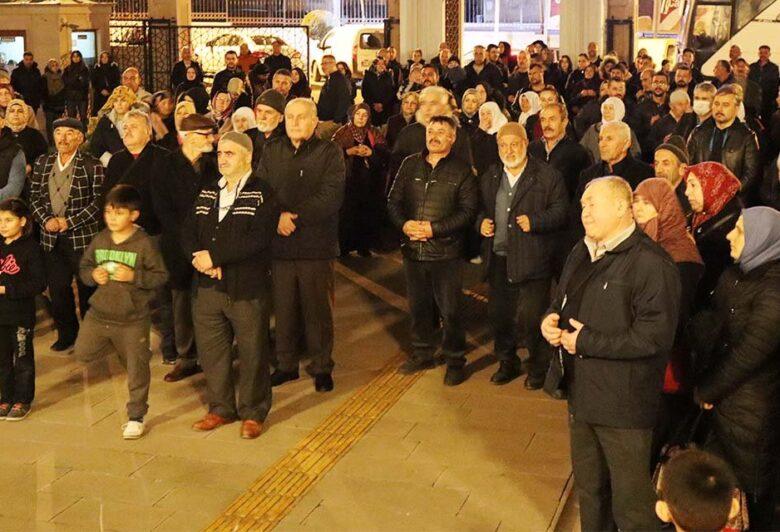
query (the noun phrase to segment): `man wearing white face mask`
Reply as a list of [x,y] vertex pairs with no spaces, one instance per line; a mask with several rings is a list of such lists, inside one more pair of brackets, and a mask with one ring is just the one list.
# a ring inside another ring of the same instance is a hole
[[703,82],[696,85],[694,92],[692,108],[697,117],[698,123],[699,125],[711,118],[712,112],[712,102],[717,89],[711,82]]

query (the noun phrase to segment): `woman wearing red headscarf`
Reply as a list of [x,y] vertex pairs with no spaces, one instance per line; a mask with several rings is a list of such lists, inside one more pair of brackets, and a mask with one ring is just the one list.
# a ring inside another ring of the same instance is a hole
[[365,257],[370,256],[370,247],[376,247],[380,220],[383,212],[382,201],[388,152],[386,142],[380,130],[371,125],[371,109],[366,103],[359,103],[349,110],[350,121],[334,133],[333,141],[344,150],[346,169],[345,195],[340,214],[339,227],[340,248],[342,256],[346,256],[353,251],[358,251],[359,255]]
[[716,162],[704,162],[688,167],[686,178],[686,194],[694,214],[692,221],[692,232],[698,249],[705,265],[705,271],[698,288],[696,299],[697,307],[705,306],[723,270],[732,264],[729,246],[726,236],[734,227],[742,208],[741,200],[737,197],[741,184],[739,180],[726,166]]
[[659,420],[654,434],[653,457],[658,456],[661,449],[670,439],[695,405],[692,399],[692,367],[689,347],[686,343],[683,332],[691,315],[697,286],[704,271],[703,262],[692,236],[687,232],[685,216],[671,184],[664,178],[651,178],[641,182],[635,190],[633,204],[634,218],[641,229],[667,252],[677,265],[682,285],[679,321],[675,343],[667,364]]

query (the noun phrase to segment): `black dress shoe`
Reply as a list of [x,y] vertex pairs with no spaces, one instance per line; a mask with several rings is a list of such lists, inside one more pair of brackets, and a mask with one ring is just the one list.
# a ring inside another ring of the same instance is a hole
[[491,382],[498,385],[503,385],[509,383],[521,374],[521,370],[519,364],[508,361],[501,361],[499,368],[491,377]]
[[530,390],[537,390],[542,388],[544,384],[545,379],[545,375],[535,375],[529,374],[526,378],[524,384],[525,389]]
[[315,390],[318,392],[329,392],[333,390],[334,386],[334,382],[330,374],[319,374],[315,376]]
[[299,371],[297,370],[292,371],[288,372],[276,369],[271,375],[270,380],[272,386],[278,386],[287,382],[299,379]]
[[60,352],[66,351],[72,348],[75,344],[75,340],[70,340],[58,339],[55,343],[50,346],[51,351]]
[[467,378],[466,373],[464,368],[459,366],[448,366],[446,371],[444,380],[444,384],[448,386],[456,386],[464,382]]
[[401,374],[408,375],[434,368],[436,364],[435,360],[431,358],[410,358],[399,367],[399,371]]
[[202,372],[203,370],[199,364],[189,365],[191,366],[176,365],[173,370],[164,376],[164,382],[177,382],[191,376]]

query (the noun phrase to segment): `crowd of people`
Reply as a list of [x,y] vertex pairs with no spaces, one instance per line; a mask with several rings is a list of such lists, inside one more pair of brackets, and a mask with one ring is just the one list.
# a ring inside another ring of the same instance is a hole
[[[594,42],[573,61],[537,41],[514,54],[508,42],[474,47],[473,60],[464,66],[444,42],[429,63],[418,49],[404,65],[393,47],[382,49],[362,77],[359,102],[350,66],[327,54],[320,64],[326,78],[315,103],[306,75],[281,53],[281,42],[263,59],[243,48],[225,53],[225,65],[207,89],[200,65],[186,47],[171,73],[169,88],[150,94],[134,65],[121,71],[106,52],[91,70],[75,50],[64,69],[52,58],[41,74],[30,51],[10,75],[0,74],[0,417],[10,421],[25,419],[34,401],[33,335],[37,297],[47,289],[57,336],[52,351],[70,351],[87,365],[112,346],[127,369],[129,400],[123,438],[141,438],[148,407],[151,324],[159,330],[167,383],[205,372],[207,412],[192,428],[204,432],[240,420],[242,438],[257,439],[272,405],[272,388],[299,379],[302,359],[318,393],[334,388],[334,259],[356,252],[363,257],[401,247],[411,322],[409,358],[398,370],[409,374],[446,364],[444,384],[455,387],[469,378],[463,309],[463,272],[469,261],[480,266],[489,289],[488,310],[498,365],[490,381],[504,386],[526,373],[523,387],[569,401],[572,461],[583,530],[642,530],[659,528],[658,517],[682,530],[718,530],[746,510],[753,530],[770,529],[777,495],[780,406],[780,127],[778,72],[768,45],[759,48],[759,60],[748,65],[737,46],[707,77],[686,48],[676,63],[654,61],[643,49],[630,61],[599,53]],[[692,449],[671,457],[654,486],[650,472],[689,431],[710,454]],[[42,104],[46,123],[40,127],[35,116]]]

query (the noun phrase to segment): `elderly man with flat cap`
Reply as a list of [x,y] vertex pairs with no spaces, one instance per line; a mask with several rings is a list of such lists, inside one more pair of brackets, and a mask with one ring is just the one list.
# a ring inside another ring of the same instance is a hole
[[101,215],[100,200],[105,172],[98,160],[87,154],[80,152],[79,148],[84,141],[85,129],[81,121],[73,118],[62,118],[53,122],[55,153],[40,156],[36,161],[31,178],[30,201],[35,221],[41,226],[40,241],[44,251],[48,287],[52,305],[52,314],[58,333],[58,340],[50,347],[55,351],[66,351],[74,345],[79,328],[72,285],[75,276],[78,291],[80,315],[84,317],[93,290],[81,283],[79,276],[79,264],[82,254],[98,231]]
[[195,200],[204,185],[215,183],[220,177],[214,150],[216,123],[203,115],[193,114],[183,119],[179,128],[181,147],[170,155],[170,171],[151,180],[153,206],[161,226],[160,247],[169,275],[173,324],[173,342],[177,356],[174,369],[163,377],[166,382],[175,382],[201,371],[197,358],[192,313],[191,293],[194,270],[191,262],[192,258],[185,253],[181,243],[182,225],[193,206]]
[[[205,417],[193,425],[194,430],[209,431],[241,419],[241,438],[253,439],[259,436],[271,406],[271,388],[269,372],[269,346],[268,331],[270,307],[270,245],[276,229],[278,210],[269,187],[254,175],[251,167],[252,141],[243,133],[227,132],[219,140],[217,158],[221,178],[202,187],[191,210],[183,232],[183,247],[197,271],[192,311],[200,362],[206,377],[208,412]],[[239,371],[237,398],[233,377],[232,348],[234,341],[238,349]]]
[[253,168],[257,169],[266,143],[285,135],[284,124],[283,125],[285,107],[287,103],[285,97],[275,89],[266,89],[255,101],[254,111],[257,127],[249,129],[245,132],[253,141]]

